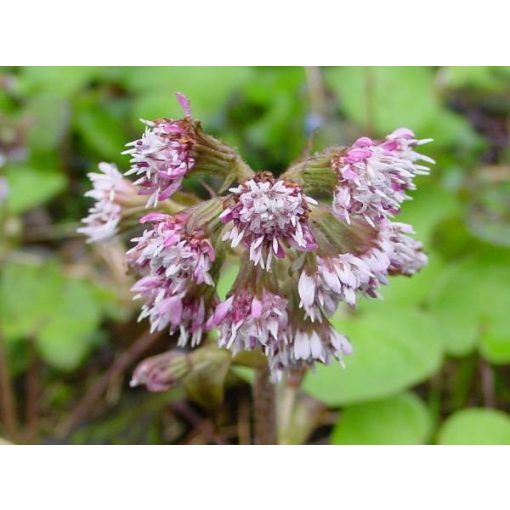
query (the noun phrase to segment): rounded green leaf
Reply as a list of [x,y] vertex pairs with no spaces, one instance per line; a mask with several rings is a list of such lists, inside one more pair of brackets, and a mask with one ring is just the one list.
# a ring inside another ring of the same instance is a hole
[[37,334],[36,344],[41,355],[45,361],[56,368],[67,370],[75,369],[83,360],[93,346],[91,336],[99,325],[100,315],[99,305],[94,298],[93,290],[86,282],[69,279],[64,283],[60,298]]
[[447,352],[453,355],[460,356],[470,353],[476,346],[478,339],[481,339],[484,353],[488,354],[491,361],[491,354],[495,353],[495,361],[504,362],[510,354],[510,335],[506,332],[510,331],[510,294],[503,282],[510,282],[510,265],[479,257],[450,264],[439,279],[439,284],[430,300],[430,309],[439,323]]
[[421,400],[412,393],[405,393],[389,398],[350,406],[344,409],[338,422],[333,431],[331,438],[331,444],[350,444],[359,445],[364,444],[391,445],[400,444],[404,445],[423,444],[427,440],[431,426],[430,416],[427,409]]
[[497,445],[510,445],[510,418],[508,414],[497,410],[472,408],[463,410],[456,413],[449,417],[445,422],[439,432],[438,439],[438,444],[449,445],[488,445],[492,444]]
[[349,336],[355,352],[345,360],[345,369],[336,363],[326,366],[321,365],[307,375],[304,384],[305,390],[314,397],[330,405],[336,406],[367,401],[385,397],[398,393],[432,375],[440,366],[442,358],[442,345],[439,332],[434,321],[427,313],[411,308],[391,306],[380,303],[381,307],[344,320],[337,316],[332,319],[337,330]]

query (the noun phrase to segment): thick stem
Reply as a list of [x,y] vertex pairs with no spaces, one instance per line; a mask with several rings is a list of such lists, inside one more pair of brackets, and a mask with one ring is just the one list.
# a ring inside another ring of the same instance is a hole
[[278,412],[277,420],[278,440],[278,444],[291,444],[288,439],[292,421],[295,410],[295,406],[300,386],[304,378],[306,372],[306,368],[294,369],[289,371],[285,379],[279,388],[278,397],[278,404],[277,408]]
[[276,433],[275,393],[275,389],[270,379],[269,367],[266,364],[264,367],[256,370],[253,388],[255,445],[272,445],[277,444]]

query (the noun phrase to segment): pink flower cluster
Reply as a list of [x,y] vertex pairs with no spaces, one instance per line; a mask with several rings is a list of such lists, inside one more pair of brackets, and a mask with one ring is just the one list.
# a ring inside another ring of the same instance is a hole
[[337,174],[338,182],[334,194],[333,209],[338,218],[349,223],[352,215],[364,218],[371,225],[399,213],[402,202],[408,198],[407,191],[415,189],[414,178],[418,175],[425,175],[429,173],[429,168],[420,162],[435,163],[432,159],[415,151],[416,147],[432,141],[429,139],[417,140],[411,130],[402,128],[395,131],[380,142],[364,137],[360,138],[347,150],[333,160],[333,167]]
[[[100,164],[100,173],[89,174],[94,188],[87,193],[95,202],[80,231],[94,241],[110,238],[122,226],[129,229],[136,220],[146,227],[127,254],[129,265],[140,276],[132,290],[143,303],[140,319],[149,318],[152,331],[180,332],[179,345],[198,346],[204,333],[214,328],[219,330],[218,345],[236,353],[258,349],[266,355],[274,377],[278,378],[286,368],[342,359],[353,351],[348,339],[334,330],[328,319],[342,302],[354,307],[359,296],[378,297],[380,288],[393,275],[413,275],[428,262],[422,245],[412,237],[412,226],[391,221],[415,187],[414,178],[430,171],[423,163],[434,163],[431,159],[417,152],[417,148],[430,140],[418,140],[409,129],[398,129],[380,142],[363,136],[345,151],[330,150],[294,165],[278,179],[269,172],[254,173],[241,159],[234,149],[203,133],[192,118],[188,102],[179,96],[186,117],[180,120],[162,119],[148,122],[144,136],[130,144],[131,168],[127,173],[139,177],[134,184],[124,178],[114,165]],[[223,178],[219,194],[204,202],[177,193],[190,170],[202,171],[214,183]],[[217,296],[216,281],[229,243],[236,255],[243,252],[238,278],[222,303]],[[319,195],[321,203],[304,193],[325,181],[324,193],[331,189],[332,168],[337,178],[332,202]],[[223,186],[234,181],[238,183],[221,197]],[[144,206],[154,207],[155,211],[138,218]],[[138,195],[149,195],[148,202]]]
[[141,237],[134,239],[137,244],[127,252],[128,263],[144,276],[132,287],[136,298],[141,298],[144,302],[140,319],[149,318],[152,331],[160,331],[170,326],[171,331],[180,330],[179,345],[185,346],[191,335],[191,346],[196,345],[200,342],[208,317],[210,303],[206,302],[202,286],[213,286],[214,282],[209,272],[215,257],[215,252],[210,242],[200,230],[187,231],[186,219],[184,215],[171,216],[159,213],[150,213],[140,220],[142,224],[151,223],[151,228],[145,230]]
[[89,173],[88,176],[92,183],[93,188],[84,194],[94,199],[94,204],[89,210],[88,216],[81,221],[86,225],[77,231],[88,237],[89,242],[100,242],[105,241],[113,237],[117,232],[117,228],[122,218],[123,206],[136,194],[136,190],[132,183],[124,178],[115,165],[103,162],[99,164],[100,173]]
[[334,330],[328,322],[314,324],[307,320],[301,321],[298,326],[289,317],[288,300],[277,294],[264,289],[258,295],[251,289],[236,289],[228,299],[218,305],[210,321],[210,327],[219,327],[219,345],[232,350],[234,354],[247,350],[261,349],[268,359],[274,381],[279,380],[287,367],[303,364],[311,364],[316,360],[327,364],[332,357],[342,361],[343,356],[351,353],[352,349],[348,339]]
[[328,316],[333,315],[342,301],[354,307],[358,294],[370,297],[378,297],[378,287],[387,283],[389,274],[401,274],[410,276],[420,270],[427,262],[427,258],[420,243],[407,235],[415,233],[410,225],[385,221],[380,224],[380,229],[370,248],[366,252],[359,254],[345,253],[332,257],[317,257],[317,264],[314,272],[303,271],[300,276],[298,287],[300,299],[300,307],[304,309],[305,315],[313,321],[321,321],[324,313]]
[[232,195],[227,199],[225,208],[220,217],[221,221],[229,225],[222,239],[230,241],[233,248],[237,247],[241,242],[249,249],[250,259],[255,265],[259,265],[264,269],[270,270],[273,254],[278,258],[283,258],[285,254],[284,247],[289,246],[299,251],[307,251],[314,250],[316,246],[307,221],[310,206],[318,204],[315,200],[305,195],[297,184],[290,181],[276,180],[269,172],[263,172],[233,188],[229,190]]
[[180,120],[164,119],[153,121],[143,121],[147,127],[141,139],[134,141],[126,145],[133,147],[123,152],[132,156],[131,163],[131,168],[125,175],[134,174],[139,177],[134,184],[140,186],[140,194],[148,195],[147,207],[157,206],[158,202],[168,199],[180,188],[184,177],[195,166],[195,160],[192,151],[194,143],[194,134],[189,118]]

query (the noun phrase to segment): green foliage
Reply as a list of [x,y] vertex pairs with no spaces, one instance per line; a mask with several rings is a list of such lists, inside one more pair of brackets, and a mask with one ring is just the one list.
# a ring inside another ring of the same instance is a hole
[[435,77],[433,69],[422,67],[343,67],[328,69],[327,78],[329,86],[338,94],[341,108],[349,118],[355,122],[361,129],[374,131],[378,135],[385,135],[400,126],[406,126],[416,131],[419,137],[435,137],[437,146],[455,143],[472,141],[476,137],[465,120],[444,109],[436,92]]
[[133,109],[133,128],[140,129],[139,118],[151,119],[163,116],[179,118],[182,112],[173,95],[175,91],[183,92],[190,98],[194,114],[197,118],[206,119],[219,112],[232,92],[241,85],[251,78],[253,72],[250,68],[216,67],[155,67],[149,68],[130,68],[125,77],[124,83],[136,96]]
[[7,169],[6,173],[9,189],[7,204],[9,211],[14,214],[19,214],[42,204],[43,204],[65,188],[66,182],[65,176],[59,173],[43,171],[26,165],[12,165]]
[[418,383],[431,376],[439,369],[442,358],[442,345],[439,332],[432,317],[424,312],[420,312],[412,308],[394,307],[389,305],[343,320],[338,315],[332,320],[337,330],[349,336],[352,340],[354,353],[346,359],[346,369],[334,363],[330,366],[320,366],[306,377],[304,388],[309,394],[332,406],[336,406],[371,400],[390,396]]
[[507,263],[483,259],[479,257],[470,257],[459,262],[453,262],[446,268],[430,301],[430,308],[439,323],[447,352],[459,356],[469,354],[481,339],[484,353],[490,361],[510,361],[510,318],[507,312],[510,308],[510,293],[502,282],[510,281],[510,267]]
[[404,393],[386,399],[348,406],[342,411],[340,418],[332,433],[331,440],[332,444],[402,444],[406,445],[417,444],[423,444],[428,438],[431,427],[431,421],[427,408],[417,396],[411,393]]
[[93,347],[92,336],[99,325],[101,314],[100,302],[95,298],[94,287],[85,281],[67,277],[63,274],[55,262],[35,264],[12,262],[4,265],[0,274],[0,304],[2,308],[2,327],[4,335],[9,342],[21,342],[33,339],[42,358],[53,367],[64,370],[73,370],[82,362]]
[[483,445],[510,445],[510,417],[505,413],[490,409],[478,409],[474,408],[459,411],[447,419],[440,429],[438,437],[438,443],[445,445],[462,445],[466,444]]

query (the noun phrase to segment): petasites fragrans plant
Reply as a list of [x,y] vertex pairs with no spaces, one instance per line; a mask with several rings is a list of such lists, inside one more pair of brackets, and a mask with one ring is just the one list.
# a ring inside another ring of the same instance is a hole
[[[269,171],[252,171],[235,149],[206,134],[192,115],[188,99],[177,94],[185,115],[179,120],[164,118],[144,122],[146,128],[140,139],[127,144],[131,167],[123,176],[113,164],[100,163],[100,173],[89,174],[94,188],[87,194],[95,200],[81,231],[93,242],[106,240],[139,224],[144,227],[127,252],[128,265],[139,277],[132,291],[141,304],[140,319],[148,318],[152,330],[179,334],[179,347],[199,347],[210,330],[217,329],[216,343],[236,354],[255,350],[265,354],[272,378],[276,382],[289,370],[342,359],[353,351],[349,340],[328,321],[342,302],[354,307],[359,296],[376,298],[390,276],[415,274],[428,260],[410,225],[394,222],[418,175],[427,174],[432,160],[418,152],[419,146],[431,140],[417,140],[412,130],[399,128],[380,141],[362,136],[349,147],[333,147],[297,162],[277,178]],[[181,354],[167,354],[144,360],[134,373],[133,384],[144,384],[152,391],[165,390],[177,374],[185,374],[189,367]],[[224,301],[220,300],[216,288],[226,257],[239,256],[239,273]],[[183,182],[193,174],[207,180],[211,198],[203,200],[182,191]]]

